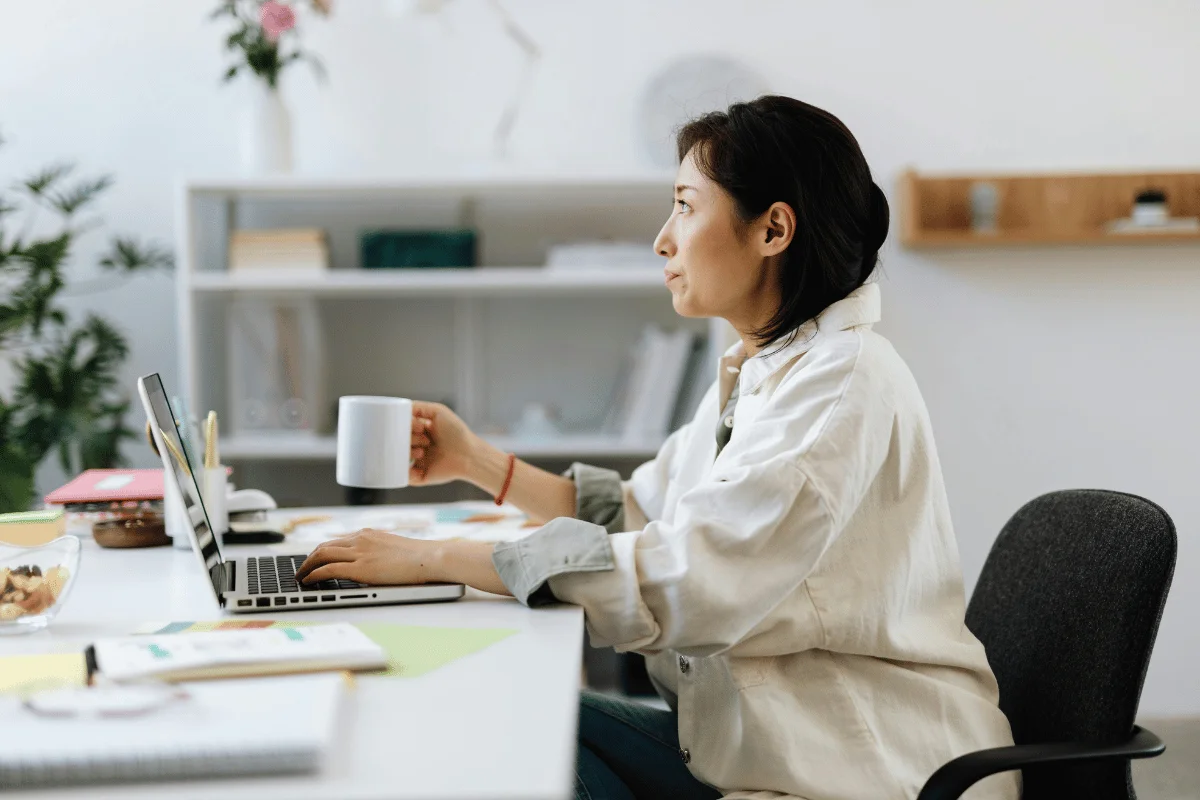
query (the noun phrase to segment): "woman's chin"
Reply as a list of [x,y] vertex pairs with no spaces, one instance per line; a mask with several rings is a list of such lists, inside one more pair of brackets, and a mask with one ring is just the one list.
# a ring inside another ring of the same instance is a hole
[[688,299],[686,295],[683,291],[676,290],[672,294],[672,301],[675,312],[681,316],[689,318],[703,316],[698,309],[694,308],[692,303]]

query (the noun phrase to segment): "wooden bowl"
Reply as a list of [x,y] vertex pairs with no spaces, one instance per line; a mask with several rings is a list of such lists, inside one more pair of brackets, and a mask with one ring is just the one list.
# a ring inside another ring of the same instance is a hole
[[161,514],[153,513],[140,513],[94,523],[92,529],[94,539],[100,546],[108,548],[137,548],[170,545],[172,540],[165,532],[165,524]]

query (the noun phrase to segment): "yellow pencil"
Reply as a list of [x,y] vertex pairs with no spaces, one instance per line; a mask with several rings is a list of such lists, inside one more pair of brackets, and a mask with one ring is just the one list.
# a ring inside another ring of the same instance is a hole
[[216,438],[217,434],[216,427],[217,421],[216,412],[209,410],[205,424],[205,445],[204,466],[207,468],[212,468],[217,466],[216,459]]

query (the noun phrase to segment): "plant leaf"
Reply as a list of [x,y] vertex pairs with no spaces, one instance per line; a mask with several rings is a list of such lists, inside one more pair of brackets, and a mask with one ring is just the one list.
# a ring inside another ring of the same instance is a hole
[[74,165],[67,163],[62,163],[47,168],[28,179],[21,185],[28,192],[36,197],[40,197],[52,187],[62,178],[73,170]]
[[96,196],[111,186],[113,182],[112,176],[103,176],[96,179],[81,182],[70,188],[61,192],[53,194],[50,198],[51,204],[66,216],[71,216],[79,209],[93,201]]
[[72,237],[71,232],[67,231],[53,239],[41,240],[22,248],[18,255],[26,261],[35,275],[47,274],[60,274],[62,265],[68,255]]
[[20,329],[26,322],[28,318],[28,314],[27,310],[18,306],[0,305],[0,342],[6,334],[10,334]]
[[134,238],[117,236],[112,240],[110,252],[101,259],[99,263],[104,269],[132,272],[162,268],[171,269],[174,265],[174,257],[168,249],[156,244],[141,245]]
[[34,497],[35,465],[29,464],[19,451],[14,449],[0,448],[0,513],[20,512],[30,510]]
[[63,281],[60,273],[56,270],[37,272],[31,270],[24,281],[13,290],[10,296],[12,306],[24,316],[33,336],[40,337],[47,322],[54,322],[60,324],[65,321],[65,314],[53,305],[56,295],[63,287]]

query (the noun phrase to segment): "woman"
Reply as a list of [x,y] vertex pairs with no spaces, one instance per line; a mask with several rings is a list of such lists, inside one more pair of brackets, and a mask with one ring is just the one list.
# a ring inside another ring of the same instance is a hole
[[[623,483],[616,473],[576,464],[564,478],[542,471],[491,448],[443,405],[417,404],[412,447],[414,485],[466,479],[546,524],[522,541],[505,544],[418,541],[370,530],[319,547],[300,569],[307,580],[339,577],[374,583],[461,582],[531,604],[556,600],[583,606],[593,644],[641,652],[670,712],[586,695],[581,706],[577,798],[803,797],[809,800],[911,800],[934,769],[964,752],[1013,743],[983,647],[965,627],[961,571],[929,419],[912,375],[888,342],[870,329],[880,316],[879,288],[868,281],[888,229],[888,207],[851,132],[829,113],[786,97],[765,97],[690,122],[678,135],[679,169],[673,210],[653,246],[666,260],[666,283],[680,316],[726,318],[742,339],[719,360],[718,377],[691,422],[669,437],[658,455]],[[979,784],[967,798],[1009,800],[1018,796],[1015,777],[1001,775]]]

